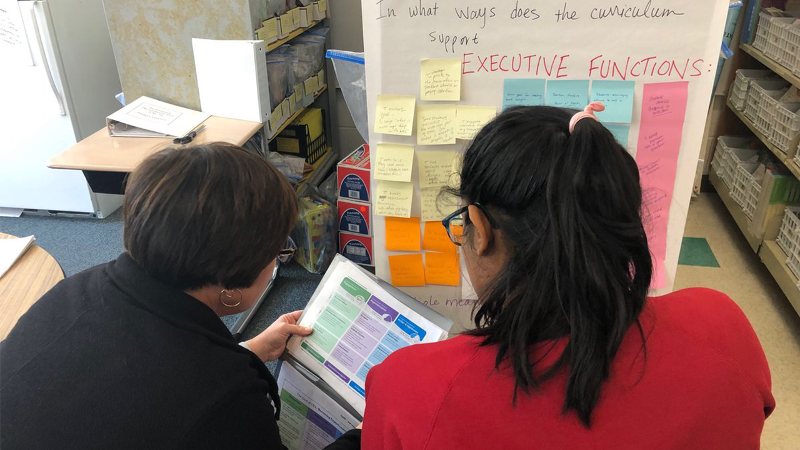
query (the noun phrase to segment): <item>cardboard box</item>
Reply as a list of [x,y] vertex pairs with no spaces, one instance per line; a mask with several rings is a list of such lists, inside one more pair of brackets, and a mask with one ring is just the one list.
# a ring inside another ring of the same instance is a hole
[[344,200],[338,200],[338,208],[339,230],[341,232],[357,234],[369,236],[372,234],[371,223],[371,205],[367,203],[356,202]]
[[373,244],[372,237],[346,233],[340,233],[339,237],[340,253],[347,258],[356,263],[367,266],[374,266],[373,257]]
[[369,146],[365,144],[357,149],[339,163],[337,167],[337,182],[339,197],[340,201],[348,199],[367,203],[371,203],[370,184],[370,163]]

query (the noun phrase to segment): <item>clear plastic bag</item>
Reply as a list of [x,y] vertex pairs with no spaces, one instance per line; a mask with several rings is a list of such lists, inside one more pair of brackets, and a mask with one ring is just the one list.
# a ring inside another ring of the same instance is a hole
[[333,61],[334,68],[346,103],[356,126],[356,127],[366,143],[369,135],[368,131],[367,102],[365,76],[365,63],[363,53],[352,52],[337,50],[328,50],[327,54],[327,58]]
[[295,260],[309,272],[319,274],[324,273],[329,266],[338,250],[337,239],[337,209],[335,204],[325,199],[318,189],[312,186],[304,185],[299,194],[299,219],[295,228],[291,233],[291,237],[297,246],[297,250],[295,254]]
[[268,17],[280,16],[288,11],[286,0],[267,0],[268,6],[267,5],[268,10],[272,15]]
[[290,69],[289,65],[283,55],[277,55],[267,54],[267,72],[269,88],[270,104],[273,109],[286,98],[289,87]]

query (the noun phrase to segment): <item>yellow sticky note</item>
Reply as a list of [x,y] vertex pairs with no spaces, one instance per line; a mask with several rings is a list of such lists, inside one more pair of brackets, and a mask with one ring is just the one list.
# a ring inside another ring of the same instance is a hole
[[276,40],[278,35],[277,30],[278,18],[272,18],[263,22],[265,33],[266,38],[270,41]]
[[386,235],[386,250],[395,251],[420,251],[420,217],[415,217],[407,218],[385,217]]
[[300,27],[300,10],[299,8],[295,8],[291,10],[293,25],[295,29]]
[[425,280],[427,284],[453,286],[458,286],[460,282],[460,262],[458,254],[453,253],[425,252]]
[[318,89],[318,79],[316,75],[309,78],[304,81],[304,87],[306,94],[307,95],[313,93],[315,93]]
[[472,140],[482,127],[495,118],[498,110],[494,107],[466,106],[457,106],[456,131],[457,139]]
[[377,190],[375,206],[375,214],[382,216],[400,217],[409,218],[410,216],[414,185],[411,183],[379,180],[377,184]]
[[421,87],[420,96],[421,100],[436,101],[460,101],[461,83],[461,75],[462,63],[460,59],[425,59],[421,61]]
[[426,188],[421,190],[422,194],[421,203],[422,214],[421,214],[423,222],[436,221],[440,221],[458,208],[458,203],[455,197],[438,187]]
[[417,145],[447,145],[456,143],[455,131],[456,113],[456,105],[419,105],[417,113]]
[[382,143],[378,143],[375,158],[374,179],[381,180],[410,182],[413,168],[414,150],[414,146],[406,145]]
[[453,151],[428,151],[417,153],[420,187],[424,189],[430,187],[439,187],[453,184],[456,164],[458,154]]
[[409,136],[413,133],[414,115],[416,100],[414,96],[406,96],[382,94],[378,94],[375,123],[375,133]]
[[388,256],[392,285],[397,286],[425,286],[425,274],[422,254],[411,254],[409,255],[394,255]]
[[425,250],[450,253],[457,253],[457,247],[451,240],[448,235],[446,230],[441,221],[432,221],[430,222],[425,222],[422,243],[422,248]]

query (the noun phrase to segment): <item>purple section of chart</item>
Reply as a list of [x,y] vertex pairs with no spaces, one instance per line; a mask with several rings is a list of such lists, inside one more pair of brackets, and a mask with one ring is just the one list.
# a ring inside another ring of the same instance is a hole
[[376,317],[370,314],[366,314],[362,312],[356,319],[355,323],[363,330],[365,331],[376,340],[380,340],[386,332],[387,329],[383,322]]
[[348,370],[352,373],[356,372],[363,362],[365,358],[360,355],[345,345],[344,346],[341,341],[333,350],[331,354],[332,359],[340,363]]
[[376,297],[372,296],[369,301],[368,304],[378,315],[382,317],[385,322],[389,323],[394,321],[398,317],[398,312],[394,310],[387,305]]
[[337,433],[335,426],[334,426],[324,418],[312,410],[308,409],[307,418],[310,422],[314,424],[324,431],[325,433],[334,438],[336,437]]
[[326,361],[324,365],[327,368],[346,383],[347,383],[351,380],[344,373],[328,361]]
[[356,326],[351,326],[342,339],[348,346],[365,358],[367,357],[377,344],[377,340]]

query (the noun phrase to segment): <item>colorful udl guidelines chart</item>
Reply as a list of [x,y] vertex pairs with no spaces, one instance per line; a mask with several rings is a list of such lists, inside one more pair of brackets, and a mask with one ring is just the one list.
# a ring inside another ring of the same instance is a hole
[[283,407],[279,426],[284,444],[291,450],[321,449],[361,421],[365,407],[365,383],[369,370],[397,350],[411,345],[441,341],[447,338],[452,322],[401,291],[375,277],[341,256],[337,255],[300,318],[300,325],[314,328],[314,333],[307,338],[294,337],[290,340],[279,370],[278,383]]

